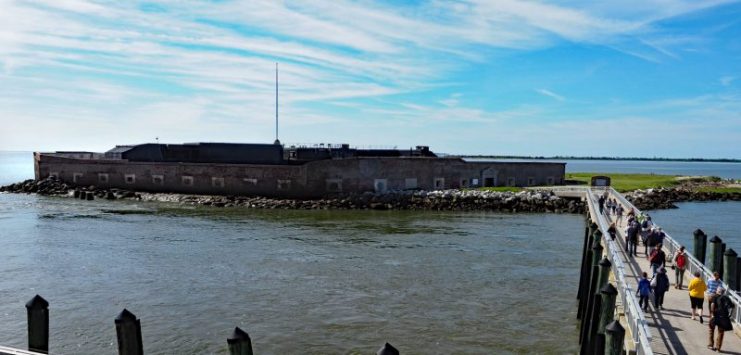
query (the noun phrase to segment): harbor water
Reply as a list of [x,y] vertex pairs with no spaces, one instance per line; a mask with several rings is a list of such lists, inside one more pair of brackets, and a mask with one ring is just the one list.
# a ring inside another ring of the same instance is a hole
[[[0,194],[0,333],[0,345],[25,347],[26,315],[24,303],[38,293],[50,301],[50,352],[65,354],[111,354],[116,353],[115,316],[126,307],[141,319],[145,353],[157,354],[226,354],[226,339],[236,325],[250,333],[257,354],[370,354],[388,341],[406,354],[576,353],[578,340],[575,302],[585,221],[581,214],[505,214],[474,212],[350,211],[290,211],[206,208],[128,201],[91,201],[17,194]],[[656,221],[678,238],[696,227],[689,218],[711,235],[717,225],[730,246],[738,239],[740,203],[681,204],[679,210],[651,211]],[[0,185],[32,177],[31,153],[0,153]]]

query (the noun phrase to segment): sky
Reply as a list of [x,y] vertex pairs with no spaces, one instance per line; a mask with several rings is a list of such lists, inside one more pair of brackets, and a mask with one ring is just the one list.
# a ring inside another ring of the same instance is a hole
[[104,151],[117,144],[205,142],[241,142],[272,143],[275,138],[275,67],[278,62],[280,81],[280,141],[287,144],[347,143],[360,147],[409,147],[428,144],[433,151],[451,154],[741,158],[741,2],[713,0],[527,1],[499,0],[417,1],[257,1],[103,1],[69,0],[28,1],[0,0],[0,150],[81,150]]

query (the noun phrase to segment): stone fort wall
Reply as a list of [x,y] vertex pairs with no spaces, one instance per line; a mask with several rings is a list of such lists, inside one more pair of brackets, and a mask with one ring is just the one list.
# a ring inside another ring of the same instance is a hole
[[66,182],[83,186],[91,185],[140,191],[235,195],[257,195],[273,197],[312,198],[333,194],[372,191],[382,193],[387,191],[413,189],[433,190],[485,186],[522,186],[563,184],[565,163],[513,162],[467,162],[457,158],[389,157],[359,157],[313,161],[298,165],[218,164],[206,163],[134,162],[125,160],[87,159],[75,159],[40,153],[34,153],[36,180],[53,175]]

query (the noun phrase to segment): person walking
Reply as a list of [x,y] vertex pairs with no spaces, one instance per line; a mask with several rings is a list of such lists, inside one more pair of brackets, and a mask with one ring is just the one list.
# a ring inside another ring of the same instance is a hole
[[637,256],[638,231],[638,226],[634,223],[630,223],[626,233],[626,237],[627,241],[626,246],[626,250],[629,256],[633,253],[633,256]]
[[[729,331],[733,330],[730,315],[734,305],[725,293],[724,287],[718,287],[710,307],[711,311],[711,317],[709,323],[709,343],[708,348],[715,351],[721,352],[722,345],[725,331]],[[716,327],[717,329],[717,336],[715,342],[713,341],[713,337]]]
[[712,317],[712,313],[710,313],[711,298],[715,296],[717,288],[721,286],[722,284],[719,273],[715,271],[712,279],[708,280],[707,285],[706,294],[706,299],[708,303],[709,317]]
[[617,231],[616,226],[614,221],[609,227],[608,230],[610,237],[613,241],[616,239],[616,235]]
[[702,315],[702,310],[704,298],[704,294],[707,288],[706,284],[701,277],[700,271],[695,271],[693,279],[689,282],[688,287],[689,294],[691,307],[691,319],[695,320],[696,314],[695,310],[698,310],[699,314],[699,318],[701,323],[703,322]]
[[644,313],[648,311],[649,299],[651,292],[651,284],[647,277],[647,273],[643,271],[642,276],[638,283],[636,295],[640,297],[639,300],[639,306],[643,309]]
[[605,202],[605,198],[604,195],[601,195],[598,200],[599,209],[599,213],[602,214],[603,214]]
[[658,273],[655,277],[654,298],[654,304],[655,308],[663,310],[663,306],[664,294],[669,290],[670,282],[668,277],[666,273],[666,269],[663,267],[661,267]]
[[622,223],[623,214],[624,210],[623,206],[620,204],[618,204],[615,210],[616,220],[619,224]]
[[687,261],[687,256],[685,252],[685,247],[681,246],[677,252],[673,259],[674,261],[674,266],[673,266],[675,273],[675,288],[681,290],[682,288],[684,273],[686,269]]
[[662,245],[658,244],[649,257],[649,261],[653,274],[652,278],[656,276],[657,272],[660,267],[665,268],[666,264],[666,254],[662,249]]

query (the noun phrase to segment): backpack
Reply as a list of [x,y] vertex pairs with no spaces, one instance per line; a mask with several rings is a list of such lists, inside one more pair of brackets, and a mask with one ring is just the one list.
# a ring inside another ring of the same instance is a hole
[[678,254],[675,259],[676,266],[681,269],[684,269],[686,265],[686,255],[684,254]]
[[659,253],[658,249],[654,249],[651,253],[649,258],[649,262],[653,264],[656,264],[660,262],[659,257]]

